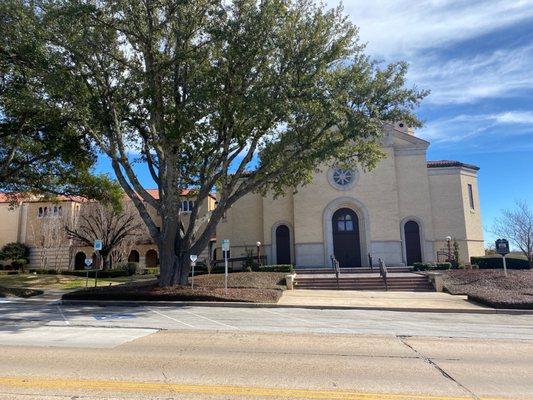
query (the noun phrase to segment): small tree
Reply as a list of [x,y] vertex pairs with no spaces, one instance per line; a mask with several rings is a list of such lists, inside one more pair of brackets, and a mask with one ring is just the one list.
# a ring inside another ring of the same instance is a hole
[[141,235],[143,224],[135,210],[131,207],[130,203],[126,203],[122,211],[94,202],[87,203],[81,208],[80,213],[72,226],[66,226],[67,236],[74,241],[73,245],[82,246],[93,246],[95,240],[102,240],[102,250],[99,251],[103,261],[103,269],[109,268],[111,254],[116,250],[122,247],[126,242],[129,243],[131,239]]
[[[45,268],[52,267],[58,270],[61,269],[60,256],[61,247],[65,244],[67,238],[65,234],[65,220],[62,214],[58,213],[49,212],[41,219],[37,223],[30,226],[33,237],[33,242],[39,256],[39,268]],[[53,255],[52,259],[49,255]]]
[[29,261],[30,252],[28,247],[24,244],[16,242],[5,244],[0,251],[0,260],[24,260],[26,265]]
[[458,267],[460,264],[460,250],[458,241],[455,239],[454,238],[453,244],[453,248],[454,262],[456,267]]
[[496,219],[492,232],[499,237],[507,239],[526,256],[529,263],[529,269],[533,268],[533,211],[523,199],[516,202],[516,208],[513,210],[502,210],[502,216]]

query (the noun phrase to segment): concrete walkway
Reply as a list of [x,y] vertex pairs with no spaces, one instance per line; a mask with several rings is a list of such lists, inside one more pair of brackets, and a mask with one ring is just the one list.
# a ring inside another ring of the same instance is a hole
[[279,305],[302,306],[332,306],[341,307],[382,308],[388,309],[393,308],[418,309],[439,310],[483,310],[489,308],[472,303],[467,300],[467,296],[453,295],[441,292],[419,292],[381,291],[358,291],[336,290],[309,290],[299,289],[297,290],[285,291],[278,303]]

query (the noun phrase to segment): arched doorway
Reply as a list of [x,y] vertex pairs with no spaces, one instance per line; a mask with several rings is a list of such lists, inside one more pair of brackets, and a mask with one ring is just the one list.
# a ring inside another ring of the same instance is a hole
[[86,256],[84,252],[79,252],[75,254],[74,266],[76,270],[80,270],[84,269]]
[[277,227],[275,232],[276,244],[276,264],[291,264],[291,256],[290,231],[287,225],[282,224]]
[[147,269],[148,268],[153,268],[157,267],[158,261],[158,255],[156,250],[151,249],[146,252],[145,261]]
[[421,262],[422,260],[421,248],[420,237],[420,229],[418,223],[415,221],[411,220],[404,223],[405,252],[406,250],[406,262],[408,266],[412,266],[416,262]]
[[128,262],[137,262],[138,264],[140,257],[139,252],[135,250],[131,250],[131,251],[128,257]]
[[359,221],[357,215],[352,209],[346,208],[341,208],[334,212],[332,219],[333,243],[333,250],[335,258],[338,260],[340,267],[356,267],[361,266],[361,253],[359,229]]

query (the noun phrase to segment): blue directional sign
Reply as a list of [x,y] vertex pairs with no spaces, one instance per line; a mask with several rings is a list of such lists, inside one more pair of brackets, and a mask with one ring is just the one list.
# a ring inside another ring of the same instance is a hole
[[94,241],[94,250],[97,251],[101,251],[103,247],[103,245],[102,240],[98,240],[98,239]]

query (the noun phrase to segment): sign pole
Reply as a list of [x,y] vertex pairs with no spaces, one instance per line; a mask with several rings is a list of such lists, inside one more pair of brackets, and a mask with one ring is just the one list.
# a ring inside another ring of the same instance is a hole
[[227,297],[228,283],[228,264],[227,251],[224,252],[225,262],[225,279],[224,284],[225,290],[225,294]]
[[508,276],[507,272],[506,261],[506,255],[510,253],[509,243],[508,240],[504,239],[499,239],[495,241],[496,252],[501,255],[502,255],[502,260],[504,272],[504,276]]
[[507,278],[507,273],[506,260],[506,256],[504,255],[502,255],[503,262],[504,274]]
[[191,285],[192,290],[194,290],[194,280],[195,266],[197,258],[198,258],[197,255],[195,255],[191,254],[190,257],[192,270]]
[[86,277],[86,288],[88,287],[89,271],[91,268],[92,263],[92,259],[87,259],[86,257],[85,262],[85,268],[87,272]]
[[224,282],[225,294],[227,297],[228,285],[228,253],[230,249],[230,242],[228,239],[224,239],[223,241],[222,239],[222,251],[224,252],[225,270],[225,277]]

